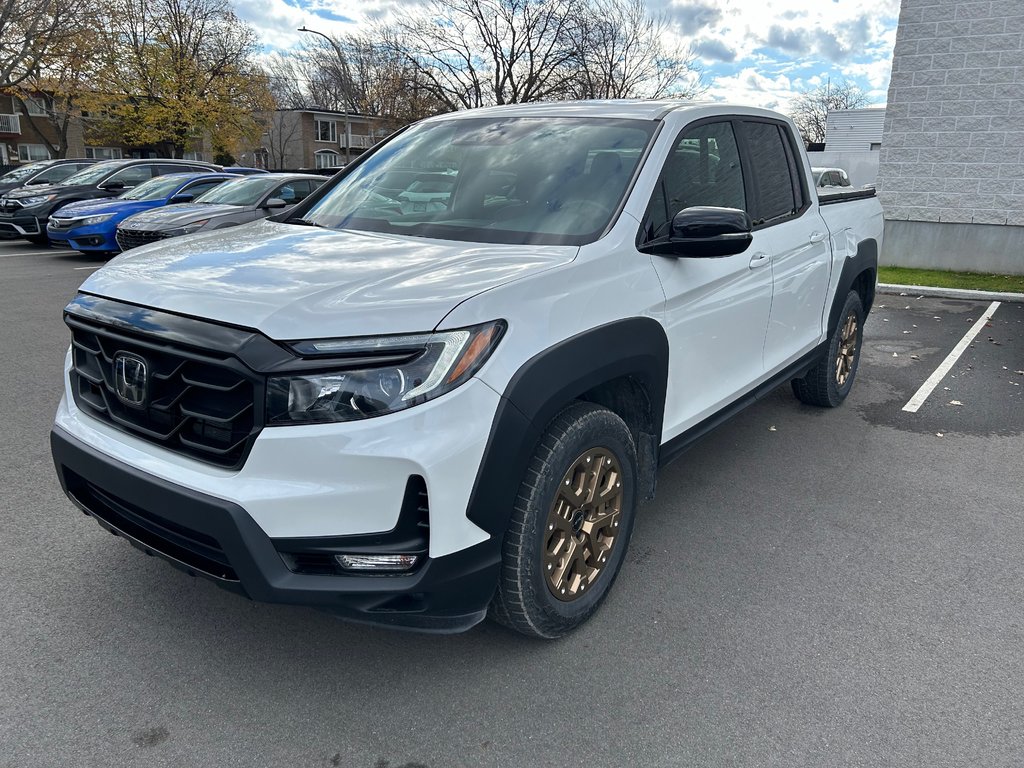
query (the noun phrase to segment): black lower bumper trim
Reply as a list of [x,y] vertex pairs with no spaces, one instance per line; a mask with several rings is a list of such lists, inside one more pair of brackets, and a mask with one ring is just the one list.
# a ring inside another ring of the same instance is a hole
[[353,621],[432,632],[455,632],[467,630],[484,618],[498,580],[501,547],[493,539],[441,558],[428,559],[413,574],[396,576],[299,574],[290,571],[271,540],[241,506],[172,484],[105,456],[57,427],[51,431],[51,449],[62,488],[75,504],[106,529],[121,536],[146,553],[158,556],[180,569],[261,602],[285,603],[314,607]]

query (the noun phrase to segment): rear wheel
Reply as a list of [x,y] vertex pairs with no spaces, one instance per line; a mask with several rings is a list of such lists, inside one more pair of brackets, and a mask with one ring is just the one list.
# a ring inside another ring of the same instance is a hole
[[804,378],[792,380],[793,392],[798,399],[805,403],[822,407],[835,407],[842,403],[852,388],[858,365],[862,344],[864,315],[860,296],[852,290],[847,297],[840,315],[840,320],[830,339],[829,346],[822,358],[808,371]]
[[521,486],[503,546],[503,564],[498,588],[491,610],[492,618],[524,634],[542,638],[558,638],[583,623],[596,611],[616,578],[627,548],[636,506],[636,453],[629,427],[612,411],[582,401],[566,408],[552,421],[539,444]]

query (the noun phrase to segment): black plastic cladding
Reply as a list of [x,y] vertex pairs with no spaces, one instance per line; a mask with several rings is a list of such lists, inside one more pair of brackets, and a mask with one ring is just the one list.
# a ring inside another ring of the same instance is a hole
[[650,400],[652,428],[660,441],[666,391],[669,351],[667,338],[661,324],[650,318],[632,318],[600,326],[566,340],[542,352],[523,365],[508,384],[498,407],[468,506],[467,517],[492,535],[501,544],[518,490],[541,434],[559,410],[581,395],[605,383],[624,377],[631,377],[643,384]]

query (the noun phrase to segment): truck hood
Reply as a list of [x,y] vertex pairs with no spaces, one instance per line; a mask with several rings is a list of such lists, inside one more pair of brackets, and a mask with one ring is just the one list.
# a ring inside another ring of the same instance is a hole
[[175,238],[127,251],[93,274],[80,288],[84,292],[154,308],[258,330],[276,340],[412,333],[431,330],[459,303],[486,290],[573,261],[579,248],[572,246],[536,246],[469,243],[316,228],[261,220],[241,227]]
[[177,228],[193,222],[239,211],[243,206],[220,204],[205,204],[180,203],[166,206],[156,210],[146,211],[133,216],[122,223],[122,228],[150,231],[159,231]]

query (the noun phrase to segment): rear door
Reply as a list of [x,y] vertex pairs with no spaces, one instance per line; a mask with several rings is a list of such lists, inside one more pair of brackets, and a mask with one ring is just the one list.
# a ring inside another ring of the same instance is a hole
[[771,255],[772,298],[770,315],[764,343],[765,371],[772,372],[812,349],[821,340],[823,312],[831,268],[831,250],[827,228],[818,211],[817,201],[805,181],[802,160],[789,127],[785,122],[758,118],[745,118],[737,124],[753,185],[754,201],[751,213],[756,231],[766,237],[766,249]]
[[[650,257],[666,293],[665,321],[670,347],[670,356],[664,439],[669,439],[702,420],[753,386],[763,372],[763,345],[771,304],[770,246],[766,232],[755,232],[752,245],[741,254],[719,258],[682,258],[654,255]],[[733,123],[729,118],[693,123],[679,132],[650,200],[644,222],[644,241],[666,234],[673,216],[685,207],[714,206],[749,210],[748,186]]]

